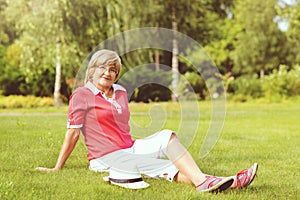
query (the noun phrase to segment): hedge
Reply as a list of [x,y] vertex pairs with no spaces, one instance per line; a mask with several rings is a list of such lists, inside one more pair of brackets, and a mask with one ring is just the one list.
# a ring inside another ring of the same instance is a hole
[[27,96],[15,95],[12,95],[8,96],[0,96],[0,108],[4,109],[7,108],[30,108],[45,107],[54,106],[54,102],[53,98],[49,97],[43,97]]

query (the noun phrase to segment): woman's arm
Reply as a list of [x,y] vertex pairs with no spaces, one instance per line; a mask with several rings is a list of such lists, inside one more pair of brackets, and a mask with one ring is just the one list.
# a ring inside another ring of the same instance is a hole
[[56,165],[54,168],[50,168],[38,167],[35,169],[42,171],[56,171],[62,169],[74,148],[79,138],[80,134],[80,129],[68,129],[60,152]]

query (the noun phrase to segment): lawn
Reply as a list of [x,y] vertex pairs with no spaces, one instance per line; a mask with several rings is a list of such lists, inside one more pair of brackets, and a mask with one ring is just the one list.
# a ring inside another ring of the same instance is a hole
[[[195,119],[193,115],[187,115],[182,119],[179,105],[174,103],[150,104],[143,104],[131,103],[132,118],[131,122],[133,137],[143,137],[153,130],[164,128],[176,130],[181,130],[181,120],[185,121],[184,128],[185,132],[194,131],[194,124],[199,125],[195,135],[191,135],[188,148],[202,170],[206,173],[225,176],[234,174],[240,170],[250,166],[257,161],[259,165],[258,176],[247,189],[239,190],[228,190],[220,194],[202,193],[196,192],[193,186],[180,183],[170,183],[165,180],[144,178],[146,182],[150,183],[152,187],[142,190],[128,190],[107,184],[101,178],[107,174],[95,173],[88,170],[88,162],[86,158],[86,149],[81,138],[66,164],[65,168],[59,172],[47,173],[36,171],[34,167],[41,166],[50,167],[54,166],[66,131],[67,107],[58,109],[54,108],[1,110],[0,115],[1,130],[0,139],[0,199],[151,199],[297,199],[300,195],[300,156],[300,109],[299,102],[279,104],[253,103],[227,103],[226,110],[226,117],[221,135],[215,146],[205,158],[199,158],[199,150],[205,134],[210,126],[210,104],[206,102],[200,102],[200,120]],[[147,115],[150,108],[151,116]],[[184,136],[179,134],[179,138]]]

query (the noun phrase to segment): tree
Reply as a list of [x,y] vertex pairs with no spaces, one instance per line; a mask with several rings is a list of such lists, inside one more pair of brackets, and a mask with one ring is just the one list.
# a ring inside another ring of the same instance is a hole
[[216,21],[216,27],[214,33],[215,33],[208,44],[204,46],[206,50],[219,69],[221,73],[226,74],[231,73],[234,65],[234,61],[231,55],[232,51],[234,50],[236,39],[237,34],[242,31],[242,25],[233,21],[233,14],[234,8],[236,4],[236,1],[216,1],[214,4],[215,9],[220,19]]
[[[177,1],[169,0],[165,1],[159,0],[153,0],[152,2],[151,11],[143,11],[145,17],[141,17],[141,26],[147,26],[162,27],[174,30],[174,33],[179,32],[186,34],[196,40],[203,45],[208,44],[214,37],[218,36],[217,29],[220,20],[226,17],[226,11],[220,7],[223,5],[230,5],[232,1],[213,1],[215,0],[208,1],[204,0],[188,1],[182,1],[184,0]],[[172,99],[175,100],[174,96],[177,96],[177,86],[179,82],[179,73],[185,73],[187,66],[183,63],[179,63],[178,58],[179,54],[184,52],[179,52],[178,42],[176,39],[176,33],[174,35],[172,53],[171,63],[173,71],[172,87],[175,94],[174,94]],[[167,53],[163,51],[162,59],[157,59],[157,50],[156,52],[156,60],[164,61],[164,60],[169,58]]]
[[[60,88],[60,77],[61,67],[60,59],[63,55],[63,51],[67,52],[68,46],[66,45],[65,36],[66,32],[63,30],[64,26],[62,19],[62,10],[66,8],[63,1],[55,0],[57,1],[44,1],[29,0],[25,1],[13,1],[15,2],[8,1],[8,6],[6,10],[6,14],[12,12],[11,19],[16,21],[16,26],[20,36],[19,40],[15,41],[17,45],[22,48],[21,57],[21,67],[26,78],[26,82],[29,86],[33,86],[32,82],[45,78],[45,71],[47,75],[56,74],[52,67],[54,62],[56,64],[56,71],[58,75],[55,86],[55,102],[57,106],[59,97],[57,94]],[[50,86],[45,84],[45,88],[42,88],[44,84],[37,86],[41,88],[30,88],[32,91],[45,89],[46,93],[42,94],[48,96],[52,87],[46,88]],[[15,10],[22,11],[22,17],[18,16]]]
[[25,78],[22,73],[19,66],[20,62],[20,56],[21,50],[19,46],[15,45],[11,45],[6,49],[5,50],[2,46],[0,49],[0,59],[2,62],[0,63],[1,69],[0,74],[1,72],[2,76],[0,76],[0,83],[1,87],[0,88],[2,91],[1,93],[4,95],[17,95],[24,94],[24,91],[22,91],[22,87],[18,87],[24,85],[25,81]]
[[[21,48],[20,64],[17,68],[20,76],[24,78],[18,86],[24,94],[33,94],[39,96],[59,96],[59,92],[64,92],[66,88],[65,79],[70,79],[75,77],[83,61],[96,46],[112,36],[134,28],[153,27],[172,29],[189,36],[203,46],[215,62],[223,74],[230,72],[235,76],[254,73],[262,75],[268,73],[281,64],[294,64],[300,61],[297,46],[299,42],[299,4],[287,6],[284,10],[285,15],[279,12],[277,0],[258,1],[218,0],[151,0],[147,1],[113,0],[74,0],[70,1],[64,0],[46,0],[42,1],[36,0],[0,0],[0,15],[1,19],[0,26],[0,42],[4,47],[4,51]],[[158,49],[140,49],[130,52],[126,52],[126,48],[131,44],[124,42],[114,50],[125,50],[126,54],[121,56],[125,71],[135,66],[150,62],[156,62],[156,66],[153,70],[159,71],[160,64],[172,66],[172,50],[168,52]],[[177,44],[180,49],[176,51],[176,40],[174,40],[174,70],[177,62],[179,73],[184,74],[188,72],[193,73],[192,77],[201,76],[184,59],[177,61],[176,57],[181,57],[181,44]],[[288,17],[290,26],[286,32],[279,31],[276,19],[279,15]],[[176,77],[174,77],[173,85],[177,85]],[[164,38],[157,42],[164,43]],[[199,55],[192,55],[199,60]],[[147,88],[140,88],[141,93]],[[0,77],[8,78],[0,73]],[[172,81],[168,78],[171,86]],[[14,45],[12,49],[8,47]]]
[[293,3],[291,4],[287,4],[283,2],[282,6],[278,7],[278,11],[280,15],[280,20],[282,20],[288,25],[288,29],[286,31],[286,35],[288,39],[289,49],[290,49],[288,57],[289,62],[290,61],[289,65],[295,65],[300,63],[299,47],[300,43],[300,23],[299,25],[300,17],[300,2],[299,0],[295,0],[291,2]]
[[246,0],[244,1],[239,1],[233,14],[234,18],[234,22],[242,25],[242,31],[238,33],[236,38],[237,40],[234,51],[234,55],[233,57],[235,62],[234,71],[235,74],[246,73],[259,73],[262,79],[266,71],[269,72],[278,67],[281,62],[279,55],[282,53],[282,47],[285,43],[284,34],[279,29],[277,25],[274,21],[274,19],[277,14],[275,8],[278,0],[270,0],[262,1],[258,0],[254,1]]
[[[115,18],[116,13],[115,6],[117,1],[100,1],[83,1],[75,0],[73,1],[59,0],[52,1],[48,0],[43,1],[35,0],[17,1],[9,1],[5,10],[6,16],[12,21],[16,23],[17,31],[21,37],[14,42],[22,48],[21,57],[21,68],[26,78],[28,91],[32,91],[32,94],[39,95],[54,96],[56,105],[59,105],[59,100],[62,77],[74,77],[84,58],[98,43],[109,37],[109,34],[113,34],[119,31]],[[45,84],[41,84],[35,89],[34,83],[45,80],[46,76],[53,77],[53,82]],[[34,92],[34,89],[47,91],[42,93]],[[22,12],[22,17],[17,14]]]

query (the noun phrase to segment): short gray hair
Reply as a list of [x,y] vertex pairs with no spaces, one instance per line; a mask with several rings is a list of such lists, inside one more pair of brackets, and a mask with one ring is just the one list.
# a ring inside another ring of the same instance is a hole
[[117,78],[121,70],[122,64],[121,65],[121,60],[118,54],[114,51],[103,49],[104,50],[99,50],[94,53],[91,58],[88,65],[86,72],[85,81],[83,82],[87,83],[89,81],[93,82],[93,76],[97,67],[103,65],[114,65],[117,69],[118,71]]

